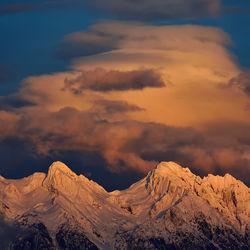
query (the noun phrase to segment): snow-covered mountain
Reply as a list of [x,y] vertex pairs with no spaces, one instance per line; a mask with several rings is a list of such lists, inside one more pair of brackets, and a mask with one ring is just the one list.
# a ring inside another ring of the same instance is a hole
[[250,249],[250,189],[240,181],[228,174],[223,177],[210,175],[202,179],[191,172],[188,168],[184,168],[173,162],[162,162],[144,178],[127,189],[122,191],[108,192],[102,187],[82,175],[77,175],[61,162],[55,162],[50,167],[47,175],[43,173],[36,173],[26,178],[18,180],[10,180],[0,177],[0,213],[2,222],[0,222],[0,249],[131,249]]

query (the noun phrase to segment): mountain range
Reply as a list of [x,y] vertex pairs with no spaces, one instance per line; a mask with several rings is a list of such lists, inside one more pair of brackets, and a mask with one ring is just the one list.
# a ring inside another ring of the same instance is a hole
[[49,168],[48,173],[35,173],[28,177],[17,180],[6,179],[0,176],[0,249],[22,250],[35,249],[163,249],[250,249],[250,189],[242,182],[227,174],[223,177],[210,174],[206,177],[202,178],[193,174],[188,168],[184,168],[173,162],[162,162],[145,177],[125,190],[108,192],[98,184],[82,175],[77,175],[61,162],[54,162]]

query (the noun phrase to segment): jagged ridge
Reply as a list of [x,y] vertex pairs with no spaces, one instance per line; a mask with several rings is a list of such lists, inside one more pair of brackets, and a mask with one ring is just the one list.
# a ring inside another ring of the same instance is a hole
[[[96,183],[81,175],[77,175],[61,162],[55,162],[50,167],[47,175],[43,173],[36,173],[26,178],[19,180],[8,180],[2,177],[0,179],[0,212],[6,223],[14,223],[20,232],[28,229],[30,236],[12,239],[11,249],[28,244],[34,248],[38,247],[37,243],[40,239],[42,244],[47,244],[49,249],[60,249],[67,246],[75,247],[80,250],[80,245],[94,249],[98,248],[103,249],[123,248],[136,249],[163,249],[171,247],[186,249],[188,245],[182,245],[187,241],[191,247],[219,248],[232,248],[245,249],[249,244],[250,192],[248,187],[227,173],[224,177],[209,175],[202,179],[191,172],[188,168],[184,168],[173,162],[164,162],[158,165],[156,169],[150,171],[146,177],[125,190],[121,191],[108,192]],[[70,241],[73,236],[75,243]],[[76,247],[76,241],[80,244]]]

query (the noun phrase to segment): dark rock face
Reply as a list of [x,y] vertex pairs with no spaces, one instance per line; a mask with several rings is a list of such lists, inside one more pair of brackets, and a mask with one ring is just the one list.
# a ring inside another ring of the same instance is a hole
[[10,245],[10,249],[13,250],[54,250],[55,248],[52,239],[49,234],[46,227],[41,223],[37,224],[33,224],[27,231],[24,235],[20,236]]
[[159,250],[172,249],[177,249],[173,246],[169,245],[166,244],[164,239],[162,238],[151,238],[146,240],[144,239],[133,239],[128,242],[128,249],[134,250],[155,249]]
[[238,233],[230,229],[224,228],[217,228],[219,227],[215,228],[213,236],[213,241],[217,243],[220,248],[225,249],[235,249],[239,250],[240,249],[245,250],[250,249],[250,245],[248,243],[249,237],[248,239],[247,233],[245,236],[237,234]]
[[[119,236],[125,239],[117,243],[116,249],[121,248],[131,250],[145,250],[149,249],[154,250],[177,250],[181,249],[186,250],[201,249],[217,250],[215,249],[241,250],[239,249],[246,250],[250,249],[248,240],[249,240],[247,233],[244,237],[235,233],[235,232],[226,228],[212,227],[205,219],[200,217],[200,218],[196,220],[196,226],[197,230],[194,234],[179,232],[167,232],[167,237],[158,237],[144,238],[145,233],[141,230],[131,233],[126,232],[126,233]],[[87,238],[85,234],[74,228],[68,225],[61,225],[56,233],[55,238],[56,243],[54,243],[46,227],[41,223],[30,225],[29,230],[27,230],[12,243],[9,248],[11,250],[53,250],[57,249],[68,250],[98,250],[97,246]]]
[[213,243],[203,241],[202,238],[200,242],[195,239],[194,241],[192,237],[186,237],[179,239],[180,240],[166,242],[163,238],[159,238],[141,239],[134,239],[129,241],[127,249],[135,250],[139,249],[142,250],[146,249],[163,250],[178,250],[183,249],[188,250],[209,249],[213,250],[214,249],[219,249],[212,244]]
[[61,226],[56,235],[56,240],[58,245],[60,249],[75,250],[98,250],[97,246],[90,241],[84,234],[80,233],[75,230],[70,229],[70,228],[65,226]]
[[228,227],[222,225],[221,227],[211,225],[202,214],[198,217],[197,217],[195,221],[197,225],[198,231],[208,240],[206,241],[214,242],[219,248],[226,249],[250,249],[248,242],[248,238],[247,229],[245,235],[241,234],[232,228],[228,228]]
[[77,231],[77,229],[73,228],[69,225],[61,225],[58,230],[55,236],[55,240],[54,242],[49,234],[47,229],[43,223],[36,223],[38,224],[33,224],[29,226],[25,225],[24,227],[19,228],[20,232],[14,241],[5,249],[12,250],[54,250],[58,249],[69,250],[98,250],[97,246],[93,243],[82,233]]
[[[184,249],[182,250],[205,249],[214,250],[218,249],[237,250],[250,250],[248,228],[246,230],[246,235],[242,234],[232,227],[227,227],[227,225],[216,226],[210,223],[203,214],[197,214],[196,220],[184,221],[178,215],[175,210],[169,211],[169,216],[165,217],[165,221],[166,225],[165,229],[158,234],[154,223],[140,226],[134,231],[131,234],[127,233],[126,237],[124,240],[123,246],[127,249],[135,250],[139,249],[175,250]],[[172,223],[173,226],[171,231],[166,227]],[[158,223],[164,224],[164,220]],[[122,234],[119,238],[123,239]],[[150,239],[147,235],[150,235]]]

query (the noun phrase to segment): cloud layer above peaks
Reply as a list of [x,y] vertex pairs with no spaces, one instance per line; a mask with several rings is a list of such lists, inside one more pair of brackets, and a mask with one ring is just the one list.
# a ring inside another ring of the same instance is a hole
[[[174,160],[202,174],[213,173],[231,173],[249,183],[246,171],[250,166],[249,108],[247,75],[239,69],[227,47],[231,45],[230,37],[224,32],[217,28],[190,25],[170,26],[162,26],[144,25],[140,23],[108,22],[94,25],[87,30],[82,31],[65,36],[59,54],[73,58],[70,71],[65,72],[26,78],[16,93],[9,96],[0,98],[0,140],[3,141],[13,137],[22,142],[36,155],[55,155],[65,152],[89,153],[94,152],[103,158],[103,166],[114,172],[133,170],[144,174],[154,167],[158,161]],[[74,46],[80,49],[75,52]],[[91,44],[91,50],[86,50]]]

